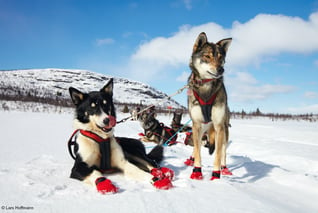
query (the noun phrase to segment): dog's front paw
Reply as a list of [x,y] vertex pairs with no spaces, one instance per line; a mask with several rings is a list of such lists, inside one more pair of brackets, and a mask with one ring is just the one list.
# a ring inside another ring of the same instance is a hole
[[116,193],[118,190],[118,188],[114,185],[112,183],[109,179],[107,179],[104,177],[99,177],[101,178],[97,178],[95,182],[98,192],[102,193],[103,194],[112,193]]
[[174,171],[166,167],[162,167],[160,168],[154,168],[151,170],[151,174],[155,177],[159,179],[169,178],[167,179],[172,180],[174,177]]
[[170,179],[166,178],[162,179],[160,179],[156,177],[155,176],[152,180],[152,183],[155,188],[163,190],[167,190],[173,187],[173,186]]
[[201,167],[196,167],[192,169],[194,170],[193,171],[190,177],[192,179],[198,180],[202,180],[203,179],[202,170],[201,172]]
[[212,178],[211,176],[210,180],[213,180],[211,181],[216,180],[220,179],[220,177],[221,171],[213,171],[212,174]]
[[172,180],[173,180],[174,176],[174,171],[173,170],[166,167],[161,167],[161,170],[164,175],[164,177],[169,179]]

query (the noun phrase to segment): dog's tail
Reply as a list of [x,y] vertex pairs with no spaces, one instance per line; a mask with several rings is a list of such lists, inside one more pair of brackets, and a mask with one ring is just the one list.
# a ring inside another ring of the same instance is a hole
[[163,146],[159,145],[155,146],[147,155],[147,157],[154,161],[158,164],[160,164],[162,161],[164,156],[163,155]]
[[210,155],[212,155],[215,149],[215,138],[208,138],[205,134],[202,139],[207,141],[207,142],[205,146],[206,148],[207,146]]
[[209,141],[206,145],[206,146],[208,149],[210,155],[212,155],[214,152],[215,148],[215,144],[213,141],[212,145]]

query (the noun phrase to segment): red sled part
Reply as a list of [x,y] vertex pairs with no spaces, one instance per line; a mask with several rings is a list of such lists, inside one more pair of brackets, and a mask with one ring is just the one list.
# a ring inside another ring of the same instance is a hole
[[142,133],[138,133],[139,136],[143,137],[146,136]]

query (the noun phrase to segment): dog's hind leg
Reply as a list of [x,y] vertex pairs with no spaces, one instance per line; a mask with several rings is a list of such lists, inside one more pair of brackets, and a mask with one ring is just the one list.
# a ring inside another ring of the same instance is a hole
[[153,177],[150,173],[144,171],[133,164],[127,161],[120,163],[120,165],[118,165],[119,169],[121,169],[124,173],[125,176],[131,179],[139,181],[146,181],[150,182]]
[[160,189],[166,190],[171,188],[173,187],[170,179],[163,177],[157,177],[153,175],[153,172],[149,173],[144,171],[140,169],[136,166],[127,161],[122,162],[116,166],[123,171],[125,176],[132,179],[139,181],[145,181],[151,183],[155,188]]
[[227,149],[229,134],[228,127],[225,123],[225,128],[224,126],[225,132],[225,137],[224,142],[222,148],[221,163],[221,167],[227,166],[226,165],[226,149]]
[[229,128],[227,124],[225,124],[225,139],[222,149],[221,167],[221,174],[224,175],[232,175],[232,172],[228,169],[226,165],[227,165],[226,162],[226,152],[228,144],[229,135],[229,131],[228,128]]
[[220,178],[221,162],[222,156],[223,158],[223,153],[225,150],[226,149],[225,142],[226,135],[225,134],[225,128],[223,124],[218,124],[220,125],[215,125],[215,132],[216,130],[215,139],[215,153],[214,164],[213,169],[212,176],[211,180],[218,179]]
[[193,152],[194,162],[194,166],[193,171],[190,177],[191,179],[195,179],[199,180],[203,179],[201,168],[201,143],[203,132],[202,128],[201,123],[193,123],[193,127],[192,129],[193,133],[192,135],[194,146]]

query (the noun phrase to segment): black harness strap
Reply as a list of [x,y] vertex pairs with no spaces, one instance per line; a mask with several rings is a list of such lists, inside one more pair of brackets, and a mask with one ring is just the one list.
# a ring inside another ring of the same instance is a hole
[[212,107],[217,95],[217,93],[214,93],[207,101],[200,97],[200,96],[196,90],[194,89],[212,81],[216,81],[218,79],[213,78],[209,79],[196,79],[196,78],[193,73],[190,78],[191,79],[189,83],[190,87],[191,88],[196,99],[198,101],[201,108],[204,120],[204,123],[208,123],[211,122],[211,115]]
[[75,130],[71,136],[68,141],[68,150],[70,155],[74,160],[76,159],[76,155],[74,151],[74,149],[71,149],[73,148],[71,147],[76,145],[76,137],[73,141],[74,136],[78,133],[79,130]]
[[201,108],[204,119],[204,123],[212,122],[211,121],[211,113],[213,104],[216,98],[217,93],[213,94],[208,101],[204,101],[194,89],[193,92],[193,93],[195,97],[199,103]]
[[[100,166],[100,170],[104,171],[107,170],[111,169],[111,155],[110,138],[105,139],[92,132],[83,130],[75,130],[68,142],[68,149],[71,156],[75,161],[76,157],[76,154],[75,155],[74,153],[74,149],[73,151],[72,146],[76,146],[76,137],[73,141],[74,136],[79,132],[84,136],[94,141],[99,144],[99,147],[101,155]],[[76,152],[76,150],[75,149],[75,154]]]

